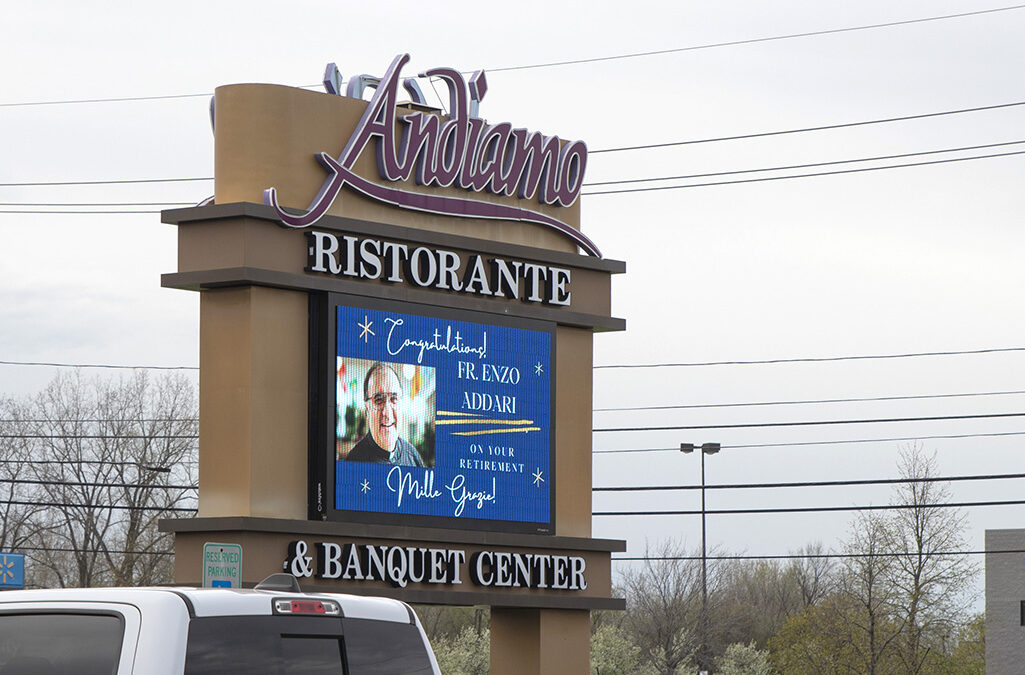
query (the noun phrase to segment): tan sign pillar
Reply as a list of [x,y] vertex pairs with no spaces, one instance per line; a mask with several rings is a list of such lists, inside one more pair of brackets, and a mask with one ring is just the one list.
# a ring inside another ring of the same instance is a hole
[[[624,542],[591,538],[591,444],[592,340],[594,331],[623,330],[624,321],[610,317],[610,276],[625,270],[622,263],[601,258],[579,231],[579,189],[587,156],[583,146],[468,117],[469,100],[482,99],[486,81],[439,68],[453,98],[449,116],[417,102],[396,106],[401,57],[381,79],[372,101],[270,85],[235,85],[218,88],[215,101],[215,199],[210,205],[165,212],[164,221],[179,225],[179,271],[164,275],[163,285],[201,292],[199,513],[196,519],[164,521],[163,528],[175,532],[176,582],[200,584],[204,542],[239,544],[242,548],[242,584],[248,586],[283,568],[298,576],[303,589],[386,595],[412,602],[492,606],[492,673],[586,673],[589,665],[589,610],[623,608],[623,600],[611,597],[611,552],[625,550]],[[388,411],[396,398],[420,402],[402,418],[410,449],[390,448],[392,466],[352,462],[355,441],[387,446],[370,427],[374,411]],[[370,360],[357,351],[388,348],[397,392],[374,392]],[[396,328],[422,327],[399,344]],[[420,459],[406,467],[395,452]],[[513,359],[529,351],[529,366]],[[509,176],[510,161],[522,173]]]

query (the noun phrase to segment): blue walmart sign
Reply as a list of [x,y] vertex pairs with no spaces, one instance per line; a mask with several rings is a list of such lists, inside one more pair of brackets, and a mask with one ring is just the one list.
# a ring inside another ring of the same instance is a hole
[[24,554],[8,553],[0,553],[0,589],[20,589],[24,588],[25,558]]

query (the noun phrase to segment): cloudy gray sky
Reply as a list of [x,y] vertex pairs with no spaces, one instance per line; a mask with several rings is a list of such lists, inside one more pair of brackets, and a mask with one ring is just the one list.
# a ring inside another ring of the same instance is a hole
[[[413,3],[248,2],[105,3],[19,2],[6,8],[0,99],[0,183],[212,176],[212,144],[205,96],[134,101],[24,105],[31,102],[202,94],[232,82],[314,85],[331,60],[345,73],[381,73],[396,53],[410,52],[413,69],[437,66],[490,70],[483,116],[586,141],[592,150],[811,127],[1025,101],[1019,65],[1025,60],[1025,9],[592,63],[513,70],[509,67],[749,40],[1009,7],[979,0],[846,3],[833,1]],[[1022,155],[828,176],[583,197],[584,229],[608,257],[626,260],[628,272],[614,284],[614,313],[627,319],[627,332],[596,336],[596,363],[605,365],[726,361],[1003,348],[1025,345]],[[159,287],[159,274],[175,270],[175,231],[153,214],[92,215],[0,213],[0,360],[191,366],[198,361],[198,297]],[[595,406],[605,408],[1011,391],[1025,389],[1025,352],[906,359],[595,371]],[[592,155],[587,182],[724,172],[914,153],[1025,140],[1025,105],[995,110],[814,132]],[[901,401],[595,413],[595,427],[702,425],[1025,412],[1025,394]],[[739,445],[1025,431],[1025,419],[1003,419],[595,434],[595,450],[672,448],[685,441]],[[708,461],[709,483],[893,477],[898,442],[726,449]],[[711,516],[708,540],[726,552],[783,553],[816,539],[835,547],[852,514]],[[212,192],[212,183],[0,187],[3,204],[196,202]],[[671,451],[595,455],[595,485],[694,483],[698,458]],[[945,475],[1023,471],[1021,436],[925,440]],[[886,503],[886,487],[714,492],[710,508]],[[628,539],[631,555],[668,536],[699,544],[698,518],[687,516],[596,519],[595,535]],[[665,186],[867,167],[1019,151],[1023,145],[798,170],[620,186]],[[595,509],[696,508],[695,493],[595,497]],[[970,544],[981,549],[984,529],[1025,525],[1021,506],[971,509]],[[1,366],[2,394],[30,394],[54,375],[50,367]],[[1020,498],[1020,480],[954,485],[957,501]],[[4,206],[0,211],[56,210],[51,206]]]

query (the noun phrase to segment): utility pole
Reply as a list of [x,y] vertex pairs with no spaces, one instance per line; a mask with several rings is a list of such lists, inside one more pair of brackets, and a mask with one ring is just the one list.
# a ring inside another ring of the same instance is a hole
[[[706,531],[706,494],[705,471],[705,455],[717,454],[721,448],[720,443],[705,443],[700,446],[701,468],[701,568],[702,602],[700,622],[700,642],[697,657],[700,674],[705,675],[710,671],[707,639],[708,637],[707,558]],[[694,452],[696,445],[688,443],[681,443],[680,451],[686,454]]]

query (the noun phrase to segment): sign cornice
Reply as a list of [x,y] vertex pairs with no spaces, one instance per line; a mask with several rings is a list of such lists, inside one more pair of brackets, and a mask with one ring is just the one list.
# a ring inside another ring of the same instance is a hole
[[[523,244],[506,242],[467,235],[414,229],[408,226],[327,214],[317,222],[319,228],[340,232],[357,231],[370,235],[395,238],[410,242],[416,241],[426,244],[451,247],[495,254],[519,256],[571,267],[606,272],[610,274],[623,274],[626,270],[626,262],[608,257],[597,258],[593,256],[538,248]],[[272,207],[260,203],[240,201],[161,210],[161,222],[176,225],[188,225],[200,222],[244,218],[280,223],[277,213]]]

